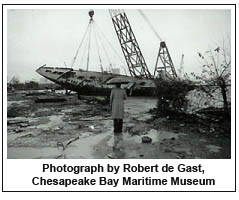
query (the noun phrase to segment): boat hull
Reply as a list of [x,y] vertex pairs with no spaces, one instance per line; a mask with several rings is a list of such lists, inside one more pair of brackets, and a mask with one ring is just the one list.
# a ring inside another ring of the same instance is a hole
[[153,80],[141,79],[136,78],[118,74],[106,73],[90,71],[85,71],[81,70],[77,71],[69,68],[51,67],[47,67],[44,65],[36,70],[37,73],[49,80],[64,87],[66,89],[71,90],[83,95],[102,95],[106,96],[110,95],[110,92],[113,86],[114,85],[108,85],[106,82],[113,78],[123,77],[127,77],[131,82],[127,84],[122,84],[122,87],[127,90],[128,95],[137,96],[156,96],[156,88]]

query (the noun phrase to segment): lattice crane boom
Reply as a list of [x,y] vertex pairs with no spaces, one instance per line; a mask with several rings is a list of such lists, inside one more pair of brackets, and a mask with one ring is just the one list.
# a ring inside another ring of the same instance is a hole
[[[159,35],[154,27],[150,22],[149,20],[143,12],[142,10],[138,10],[141,15],[145,20],[155,35],[159,40],[160,41],[160,45],[157,57],[156,62],[154,73],[154,77],[171,78],[169,79],[173,78],[173,79],[177,77],[177,74],[175,70],[173,62],[166,44]],[[159,60],[161,60],[162,64],[160,67]]]
[[[171,78],[175,79],[177,76],[176,70],[175,70],[173,62],[169,52],[166,44],[165,41],[161,41],[157,57],[154,74],[155,77],[167,78]],[[159,59],[160,59],[163,65],[161,67],[159,64]]]
[[125,10],[117,9],[112,9],[114,10],[109,10],[115,30],[123,52],[127,64],[131,75],[132,77],[147,78],[152,78],[147,66],[144,58],[138,44],[128,19],[124,11]]
[[179,76],[181,79],[184,75],[184,54],[182,54],[180,66],[179,71]]

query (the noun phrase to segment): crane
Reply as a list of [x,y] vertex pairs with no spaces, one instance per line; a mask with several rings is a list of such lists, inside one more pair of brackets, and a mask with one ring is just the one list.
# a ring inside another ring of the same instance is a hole
[[180,67],[178,71],[179,71],[179,77],[182,78],[184,74],[184,54],[182,54],[181,60]]
[[[173,64],[172,59],[169,52],[166,44],[165,41],[161,41],[158,53],[155,67],[154,74],[155,77],[167,78],[171,78],[175,79],[177,76],[177,74]],[[161,61],[163,65],[164,66],[159,66],[159,57]]]
[[[152,76],[148,69],[147,64],[146,66],[145,60],[140,49],[134,34],[124,10],[120,9],[113,9],[109,10],[115,30],[117,34],[120,44],[128,66],[131,76],[136,77],[150,78],[150,79],[158,77],[165,78],[175,79],[177,76],[177,74],[171,57],[165,41],[163,41],[148,19],[140,9],[139,12],[148,24],[160,41],[160,45],[155,66],[154,75]],[[160,59],[163,65],[162,67],[158,64]]]
[[[166,79],[165,78],[175,79],[177,76],[170,54],[165,41],[164,42],[146,16],[143,12],[142,10],[138,10],[141,15],[145,20],[156,36],[159,40],[160,41],[160,45],[157,57],[156,62],[154,73],[154,77]],[[160,66],[159,63],[159,59],[160,59],[163,65],[164,66]]]
[[[148,24],[151,29],[159,40],[160,41],[160,45],[157,57],[154,73],[154,77],[163,78],[171,78],[175,79],[177,76],[170,54],[165,41],[164,42],[146,16],[143,12],[142,10],[138,10],[141,15],[145,20]],[[159,59],[160,59],[163,65],[164,66],[160,66],[159,63]]]
[[149,71],[144,58],[141,51],[137,41],[125,12],[121,9],[110,9],[109,11],[111,16],[114,27],[123,52],[125,58],[129,69],[130,75],[133,77],[151,79],[152,77],[151,73]]

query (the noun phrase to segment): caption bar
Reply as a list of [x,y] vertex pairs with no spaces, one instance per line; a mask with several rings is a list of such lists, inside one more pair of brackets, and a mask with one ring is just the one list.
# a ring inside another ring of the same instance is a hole
[[[121,186],[140,185],[179,185],[185,186],[192,185],[215,185],[216,183],[215,178],[205,178],[204,176],[205,172],[201,164],[195,165],[176,164],[175,166],[167,164],[161,166],[157,164],[153,165],[144,165],[138,164],[134,165],[130,164],[114,165],[108,164],[104,166],[99,164],[97,165],[88,165],[83,166],[77,165],[73,166],[65,164],[63,165],[43,164],[42,167],[42,173],[52,174],[52,173],[56,174],[58,178],[51,178],[42,176],[38,177],[38,176],[32,178],[32,184],[36,186],[44,186],[55,185],[66,187],[80,185],[78,186],[86,185],[90,186],[93,185],[106,186],[104,185],[115,187]],[[67,174],[70,173],[74,175],[74,178],[63,178],[63,174]],[[184,173],[190,173],[193,178],[183,178]],[[105,176],[99,176],[93,178],[89,176],[102,174]],[[141,173],[150,175],[148,176],[139,177]],[[120,177],[114,178],[114,176],[120,174]],[[159,176],[167,174],[166,178]],[[178,174],[174,177],[173,173]],[[182,176],[178,176],[179,172]],[[137,174],[137,178],[135,178],[135,174]]]

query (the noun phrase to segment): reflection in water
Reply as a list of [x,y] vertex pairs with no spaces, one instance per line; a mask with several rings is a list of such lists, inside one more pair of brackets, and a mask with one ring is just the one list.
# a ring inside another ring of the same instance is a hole
[[125,156],[124,148],[123,143],[123,134],[121,133],[114,133],[114,141],[112,149],[113,149],[113,153],[107,157],[114,159],[123,159]]

